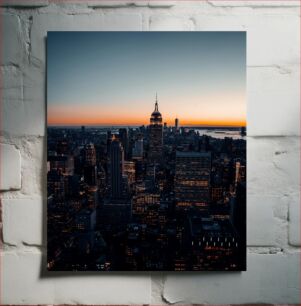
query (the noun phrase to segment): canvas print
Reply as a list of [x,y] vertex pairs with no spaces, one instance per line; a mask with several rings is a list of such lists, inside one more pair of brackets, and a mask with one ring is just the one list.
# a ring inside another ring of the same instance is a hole
[[47,41],[47,267],[49,271],[246,271],[246,176],[247,172],[246,151],[246,32],[48,32]]

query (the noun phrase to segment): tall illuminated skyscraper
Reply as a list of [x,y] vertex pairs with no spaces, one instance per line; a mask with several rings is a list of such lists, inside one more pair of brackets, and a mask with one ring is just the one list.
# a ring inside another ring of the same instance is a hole
[[84,172],[84,177],[87,184],[91,186],[95,186],[96,184],[96,176],[97,171],[96,162],[96,150],[94,144],[90,143],[85,145],[84,153],[85,157]]
[[208,208],[209,200],[210,181],[211,161],[211,153],[195,152],[182,152],[176,151],[175,194],[177,208],[188,209],[192,207],[197,207],[202,210]]
[[94,144],[87,144],[85,147],[85,152],[84,150],[85,156],[85,165],[94,166],[96,165],[96,152]]
[[143,157],[143,139],[142,137],[138,139],[135,142],[132,152],[132,158],[137,160],[138,159],[142,159]]
[[112,141],[110,147],[110,173],[111,193],[111,197],[114,199],[118,199],[122,197],[122,179],[123,171],[124,157],[124,153],[123,148],[119,140],[114,137],[116,136],[113,136]]
[[150,122],[149,131],[150,129],[149,150],[149,161],[151,162],[158,163],[160,162],[162,158],[163,144],[163,131],[162,120],[162,116],[158,109],[158,103],[157,94],[156,96],[155,109],[151,115]]
[[126,128],[120,128],[119,131],[119,138],[123,147],[124,151],[124,157],[127,161],[128,157],[128,133]]

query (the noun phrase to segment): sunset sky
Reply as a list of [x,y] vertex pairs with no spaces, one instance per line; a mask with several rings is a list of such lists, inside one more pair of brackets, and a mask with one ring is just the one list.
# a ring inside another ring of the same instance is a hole
[[232,125],[242,126],[246,124],[246,32],[48,32],[47,43],[47,83],[48,125],[133,125],[148,124],[150,115],[154,108],[156,91],[158,95],[159,109],[165,122],[172,125],[177,116],[181,125]]

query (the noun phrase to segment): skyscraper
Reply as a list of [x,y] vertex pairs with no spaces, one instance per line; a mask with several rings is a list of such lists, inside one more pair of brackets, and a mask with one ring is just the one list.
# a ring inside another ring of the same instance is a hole
[[88,185],[93,186],[97,185],[96,184],[96,175],[97,171],[96,162],[96,152],[94,144],[89,144],[85,145],[84,155],[85,159],[84,170],[84,175],[85,181]]
[[136,140],[132,151],[132,158],[136,160],[138,159],[142,159],[143,157],[143,138],[140,138]]
[[126,128],[120,128],[119,131],[119,138],[122,144],[124,151],[124,157],[127,161],[128,157],[128,133]]
[[182,208],[187,209],[191,207],[197,207],[201,209],[207,209],[209,202],[210,173],[211,169],[211,153],[195,152],[182,152],[176,151],[176,161],[175,184],[175,194],[176,204],[177,208]]
[[111,193],[111,197],[114,199],[118,199],[122,197],[122,179],[123,171],[124,157],[124,153],[123,148],[119,140],[115,138],[114,134],[112,140],[110,147],[110,175]]
[[149,132],[150,130],[149,149],[149,161],[151,162],[158,163],[160,162],[162,158],[163,144],[163,133],[162,120],[162,116],[158,109],[158,105],[157,94],[156,96],[155,109],[151,115],[150,121]]
[[87,144],[85,147],[85,152],[84,150],[85,158],[85,165],[90,166],[95,166],[96,164],[96,152],[94,144]]
[[175,130],[178,131],[179,120],[177,117],[175,120]]

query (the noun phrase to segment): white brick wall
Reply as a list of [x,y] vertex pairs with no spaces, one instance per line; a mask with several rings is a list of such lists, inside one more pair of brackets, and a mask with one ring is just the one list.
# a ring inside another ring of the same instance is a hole
[[44,218],[43,213],[43,208],[46,204],[46,198],[44,202],[42,198],[34,198],[36,199],[25,198],[21,199],[19,198],[17,199],[3,199],[2,203],[3,207],[2,215],[6,225],[3,228],[3,242],[11,246],[15,246],[21,249],[21,248],[25,246],[32,245],[42,246],[43,242],[45,243],[45,236],[43,237],[44,230],[47,228],[43,228],[43,222]]
[[[210,303],[299,303],[300,282],[300,115],[300,1],[151,1],[102,1],[94,0],[69,2],[45,0],[6,0],[0,2],[2,7],[1,18],[4,30],[3,57],[0,68],[2,82],[0,155],[1,159],[0,183],[2,203],[3,235],[3,249],[1,253],[2,293],[1,304],[85,304]],[[240,273],[112,273],[81,273],[69,274],[45,272],[45,232],[46,228],[45,175],[46,170],[45,121],[45,39],[48,30],[116,30],[131,31],[152,30],[181,31],[246,30],[248,43],[248,144],[248,271]]]
[[0,172],[1,176],[0,177],[0,187],[2,191],[9,190],[16,190],[21,188],[21,160],[20,151],[16,149],[13,145],[5,144],[0,144],[1,155],[0,156],[1,167]]

